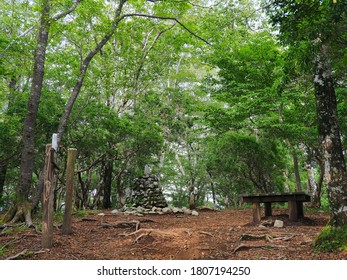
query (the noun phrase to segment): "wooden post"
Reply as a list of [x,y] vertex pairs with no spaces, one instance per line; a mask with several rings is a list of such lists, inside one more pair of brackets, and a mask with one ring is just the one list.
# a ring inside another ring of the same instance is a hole
[[300,201],[295,202],[297,203],[297,210],[298,218],[303,218],[304,216],[304,212],[303,203],[304,202]]
[[256,223],[260,222],[261,218],[260,203],[255,203],[257,202],[253,203],[253,222]]
[[43,209],[42,232],[42,248],[51,248],[53,245],[53,211],[54,189],[53,181],[54,179],[54,175],[53,158],[54,152],[51,144],[46,144],[46,152],[44,172],[44,178],[43,201]]
[[72,214],[73,188],[74,190],[74,165],[77,153],[76,149],[69,148],[68,150],[67,165],[66,186],[66,195],[65,206],[65,210],[62,228],[62,233],[65,234],[71,234],[72,232],[71,220]]
[[266,217],[271,216],[272,216],[272,207],[271,202],[266,202],[264,203],[265,207],[265,215]]
[[289,220],[293,221],[297,221],[298,217],[298,211],[297,202],[295,201],[288,201],[289,215]]

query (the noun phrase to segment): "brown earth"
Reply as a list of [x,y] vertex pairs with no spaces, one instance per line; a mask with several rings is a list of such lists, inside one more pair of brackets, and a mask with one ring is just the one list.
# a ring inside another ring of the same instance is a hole
[[[274,210],[273,220],[278,219],[284,221],[284,227],[262,226],[251,224],[252,214],[250,209],[244,210],[228,210],[222,211],[200,210],[198,216],[177,215],[173,214],[165,215],[149,215],[141,217],[105,212],[104,216],[93,214],[86,216],[73,218],[73,235],[63,235],[57,226],[54,230],[54,246],[50,249],[41,249],[41,235],[37,229],[27,229],[11,227],[0,229],[0,259],[17,258],[15,259],[58,260],[72,260],[76,259],[85,260],[106,259],[129,260],[182,260],[205,259],[221,260],[226,259],[251,260],[249,259],[293,260],[306,259],[310,260],[325,259],[347,259],[347,252],[329,253],[316,253],[312,245],[313,241],[328,221],[328,215],[324,213],[312,214],[306,214],[305,218],[297,222],[290,222],[284,209]],[[140,229],[136,230],[136,222],[124,223],[135,220],[139,222]],[[262,221],[265,225],[268,218]],[[255,239],[258,235],[259,239]]]

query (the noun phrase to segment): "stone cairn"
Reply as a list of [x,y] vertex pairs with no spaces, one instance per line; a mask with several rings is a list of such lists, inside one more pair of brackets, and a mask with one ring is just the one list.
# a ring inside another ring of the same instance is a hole
[[[144,176],[140,177],[135,181],[133,191],[130,200],[132,206],[125,206],[120,209],[116,209],[112,211],[112,214],[117,214],[132,215],[141,216],[149,214],[154,214],[158,215],[167,214],[181,214],[197,216],[200,214],[195,210],[191,210],[184,207],[180,208],[169,206],[166,201],[161,188],[158,177],[154,175],[150,175],[151,171],[150,167],[146,165],[145,169]],[[99,214],[104,216],[104,213]]]
[[151,209],[155,207],[163,208],[168,206],[159,183],[158,177],[154,175],[149,175],[145,174],[145,175],[137,179],[135,182],[131,199],[133,208],[140,206],[147,209]]

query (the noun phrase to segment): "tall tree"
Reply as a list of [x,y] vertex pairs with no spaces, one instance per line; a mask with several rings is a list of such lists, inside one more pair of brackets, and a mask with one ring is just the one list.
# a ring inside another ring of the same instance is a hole
[[279,36],[283,43],[288,45],[301,55],[301,59],[308,63],[302,67],[311,73],[316,103],[316,109],[319,135],[324,155],[327,185],[331,211],[331,224],[335,226],[347,225],[347,181],[346,166],[342,146],[338,119],[336,95],[335,89],[338,76],[334,75],[333,70],[342,65],[335,62],[340,59],[346,49],[347,42],[345,32],[347,25],[347,7],[343,1],[318,0],[306,1],[288,0],[284,1],[278,0],[269,0],[266,5],[273,24],[279,28]]
[[27,107],[27,113],[24,119],[22,140],[23,142],[23,147],[21,153],[21,158],[19,180],[16,190],[16,202],[5,218],[5,221],[13,219],[15,221],[25,216],[26,222],[28,225],[32,225],[31,216],[31,207],[27,202],[32,183],[32,178],[35,149],[35,128],[40,101],[43,83],[45,67],[46,53],[49,37],[49,30],[52,21],[57,20],[65,16],[75,10],[80,0],[75,0],[74,4],[68,10],[51,17],[51,4],[50,0],[44,0],[41,4],[40,8],[41,10],[40,23],[38,31],[36,46],[34,57],[34,62],[30,94]]

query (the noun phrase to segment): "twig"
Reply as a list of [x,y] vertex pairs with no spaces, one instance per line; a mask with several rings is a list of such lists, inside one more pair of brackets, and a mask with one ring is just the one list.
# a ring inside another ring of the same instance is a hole
[[155,19],[166,20],[170,20],[175,22],[179,25],[185,30],[193,36],[206,43],[206,44],[211,45],[211,43],[206,40],[192,31],[179,20],[177,18],[173,17],[158,16],[145,14],[134,13],[132,14],[127,14],[123,15],[121,19],[128,17],[142,17]]
[[13,260],[17,259],[21,256],[25,255],[27,253],[27,249],[24,249],[23,251],[13,256],[7,258],[6,260]]

